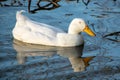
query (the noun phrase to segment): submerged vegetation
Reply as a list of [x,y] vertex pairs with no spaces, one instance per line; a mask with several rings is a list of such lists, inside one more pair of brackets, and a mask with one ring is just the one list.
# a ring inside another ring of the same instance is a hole
[[120,32],[112,32],[114,33],[110,33],[104,36],[103,37],[109,40],[117,42],[120,42]]
[[[6,6],[16,6],[17,3],[17,6],[24,6],[25,2],[28,1],[28,3],[33,0],[13,0],[9,1],[9,0],[0,0],[0,5],[1,7]],[[61,0],[34,0],[38,2],[36,3],[38,6],[40,2],[48,2],[50,4],[56,5],[57,7],[57,2],[63,1]],[[77,3],[81,2],[85,4],[83,5],[87,5],[86,6],[91,2],[93,1],[91,0],[65,0],[66,2],[75,1],[77,2],[75,3]],[[8,1],[10,2],[9,3],[5,3],[5,1]],[[113,2],[116,2],[118,0],[113,0]]]

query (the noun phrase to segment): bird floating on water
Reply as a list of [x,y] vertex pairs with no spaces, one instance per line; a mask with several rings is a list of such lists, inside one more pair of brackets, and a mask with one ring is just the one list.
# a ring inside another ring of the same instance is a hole
[[53,26],[47,24],[34,21],[23,15],[22,12],[24,12],[24,10],[20,10],[22,11],[17,11],[16,16],[16,20],[17,18],[16,24],[12,32],[13,33],[13,37],[18,40],[26,43],[35,44],[40,44],[50,46],[55,46],[66,47],[70,47],[82,45],[84,41],[82,35],[79,33],[84,32],[85,32],[91,36],[95,36],[95,34],[87,25],[83,19],[79,18],[77,18],[73,19],[69,26],[68,31],[69,32],[65,32],[65,31]]

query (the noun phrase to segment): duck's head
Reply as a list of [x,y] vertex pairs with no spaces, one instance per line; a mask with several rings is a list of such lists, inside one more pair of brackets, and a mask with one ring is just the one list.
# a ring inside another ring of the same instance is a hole
[[75,18],[75,20],[74,18],[70,24],[68,32],[70,34],[79,34],[81,32],[85,32],[91,36],[95,36],[95,34],[88,26],[83,19],[79,18]]

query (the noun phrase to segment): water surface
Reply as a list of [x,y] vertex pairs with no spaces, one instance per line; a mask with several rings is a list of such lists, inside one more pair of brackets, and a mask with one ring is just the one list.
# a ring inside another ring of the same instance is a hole
[[[111,33],[118,32],[120,31],[119,23],[120,21],[119,16],[120,18],[120,11],[119,7],[120,7],[119,3],[120,3],[118,0],[117,1],[116,3],[113,3],[113,0],[108,1],[106,0],[102,0],[98,2],[97,3],[97,0],[90,2],[87,6],[87,7],[82,3],[71,2],[69,3],[62,1],[59,4],[62,6],[53,10],[40,10],[35,13],[36,14],[25,13],[23,14],[34,20],[40,22],[46,23],[65,30],[66,32],[67,30],[70,22],[73,18],[78,17],[84,18],[90,28],[96,33],[96,37],[91,37],[84,33],[81,34],[84,36],[85,43],[84,46],[65,48],[58,47],[54,47],[39,45],[35,45],[27,44],[14,40],[12,34],[12,30],[14,27],[16,20],[15,16],[16,12],[17,11],[22,9],[27,10],[27,7],[23,6],[19,7],[0,7],[0,61],[0,79],[3,80],[25,80],[29,79],[31,80],[35,79],[46,80],[67,80],[65,79],[72,80],[101,80],[106,79],[119,80],[120,78],[120,45],[119,41],[115,41],[119,39],[119,35],[116,35],[106,36],[115,40],[111,40],[104,37],[104,36]],[[32,8],[37,8],[33,6],[32,6]]]

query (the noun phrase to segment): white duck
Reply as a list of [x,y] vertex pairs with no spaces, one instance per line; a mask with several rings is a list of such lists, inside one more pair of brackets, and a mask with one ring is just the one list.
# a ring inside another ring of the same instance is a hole
[[13,37],[18,40],[24,42],[34,44],[40,44],[45,45],[54,46],[69,47],[82,45],[84,41],[82,35],[78,33],[85,31],[83,32],[85,32],[89,34],[91,36],[95,36],[94,32],[92,32],[83,19],[79,18],[77,18],[73,19],[71,23],[70,24],[68,31],[68,33],[67,33],[64,31],[55,27],[42,23],[37,22],[33,21],[26,17],[27,16],[22,15],[23,10],[19,11],[17,11],[16,17],[17,21],[15,27],[12,32],[13,33]]

